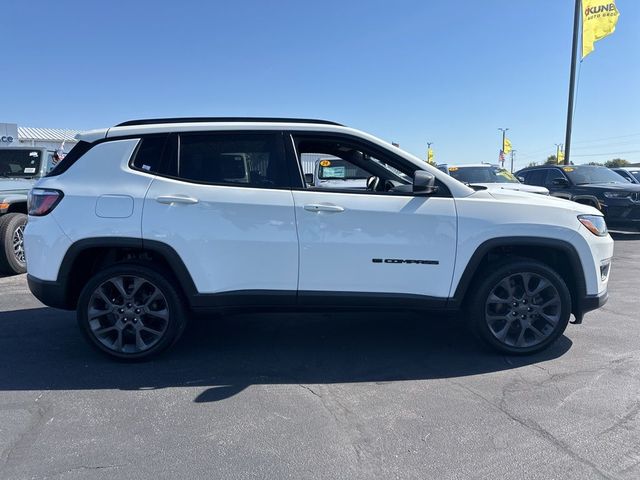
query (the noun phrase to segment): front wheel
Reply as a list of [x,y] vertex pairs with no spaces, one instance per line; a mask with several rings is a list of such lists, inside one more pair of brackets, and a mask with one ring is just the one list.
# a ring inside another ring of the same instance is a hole
[[78,302],[77,317],[79,325],[91,344],[110,356],[128,360],[137,360],[146,359],[158,354],[175,343],[183,332],[186,321],[184,305],[180,294],[165,278],[165,274],[145,265],[135,264],[118,264],[99,272],[91,278],[82,291]]
[[530,354],[544,349],[557,340],[567,327],[571,312],[571,298],[569,290],[563,279],[552,269],[541,262],[517,259],[492,267],[491,272],[476,284],[476,292],[472,299],[469,310],[472,327],[479,337],[495,349],[508,354]]
[[27,216],[22,213],[10,213],[0,217],[0,272],[7,274],[21,274],[26,272],[26,260],[24,246],[24,231],[27,221]]

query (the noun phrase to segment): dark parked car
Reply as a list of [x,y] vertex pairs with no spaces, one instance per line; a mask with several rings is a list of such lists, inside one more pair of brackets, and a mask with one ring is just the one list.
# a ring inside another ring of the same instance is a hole
[[612,168],[612,170],[622,176],[630,182],[636,184],[640,184],[640,167],[622,167],[618,168]]
[[628,228],[637,229],[640,225],[640,185],[631,183],[617,173],[606,167],[582,165],[567,166],[543,165],[523,169],[516,174],[524,183],[546,187],[552,196],[564,198],[575,201],[579,203],[591,205],[602,211],[609,226],[616,228]]

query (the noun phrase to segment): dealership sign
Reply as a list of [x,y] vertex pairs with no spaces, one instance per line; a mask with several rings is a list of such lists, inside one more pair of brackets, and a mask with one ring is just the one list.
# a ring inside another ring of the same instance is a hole
[[18,143],[18,131],[17,124],[0,123],[0,147],[12,146]]

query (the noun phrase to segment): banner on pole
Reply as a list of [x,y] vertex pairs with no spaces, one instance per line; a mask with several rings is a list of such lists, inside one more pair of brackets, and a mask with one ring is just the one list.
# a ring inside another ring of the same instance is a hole
[[604,38],[614,32],[619,17],[619,13],[614,0],[582,0],[582,60],[593,51],[595,42]]

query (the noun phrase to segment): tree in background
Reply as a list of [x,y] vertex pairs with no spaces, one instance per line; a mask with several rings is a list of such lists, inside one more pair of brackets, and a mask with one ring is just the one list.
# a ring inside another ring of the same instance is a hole
[[554,165],[558,164],[556,155],[550,155],[545,162],[546,165]]
[[628,166],[631,163],[624,159],[617,158],[612,160],[605,162],[604,166],[611,168],[615,168]]

